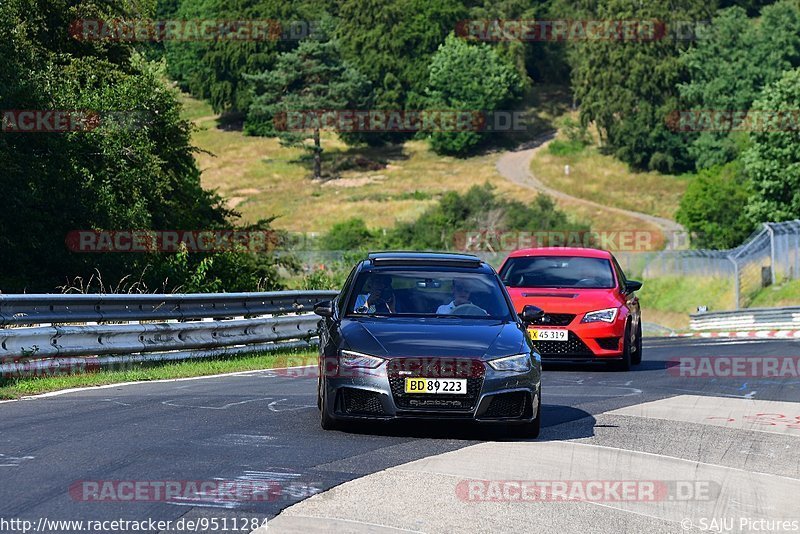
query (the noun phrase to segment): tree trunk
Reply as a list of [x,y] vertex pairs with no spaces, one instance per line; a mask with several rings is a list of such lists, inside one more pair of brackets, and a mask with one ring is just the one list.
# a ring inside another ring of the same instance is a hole
[[314,140],[315,149],[314,150],[314,179],[319,180],[321,179],[321,155],[320,132],[319,128],[315,128],[313,136]]

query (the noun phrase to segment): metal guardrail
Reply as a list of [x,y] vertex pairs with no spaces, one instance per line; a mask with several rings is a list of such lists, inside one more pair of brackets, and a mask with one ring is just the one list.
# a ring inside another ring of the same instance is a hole
[[187,359],[256,352],[290,346],[310,346],[316,337],[319,317],[310,312],[316,302],[335,297],[337,291],[287,291],[283,292],[206,294],[62,294],[0,295],[0,374],[24,374],[41,370],[79,367],[94,368],[101,365]]
[[711,330],[766,330],[789,329],[800,329],[800,307],[787,307],[785,308],[758,308],[742,310],[692,314],[690,318],[690,326],[692,330],[704,331]]

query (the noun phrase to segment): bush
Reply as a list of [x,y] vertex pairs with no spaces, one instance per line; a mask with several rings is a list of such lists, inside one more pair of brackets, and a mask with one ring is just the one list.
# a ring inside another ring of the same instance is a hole
[[322,240],[324,248],[328,250],[351,250],[368,248],[372,242],[374,237],[367,227],[363,219],[357,218],[352,218],[345,221],[334,224]]
[[401,223],[385,237],[384,248],[449,250],[459,245],[459,233],[479,231],[523,231],[532,232],[552,230],[567,231],[589,230],[586,226],[570,222],[565,214],[557,209],[551,198],[540,194],[532,205],[516,201],[508,201],[497,196],[489,183],[482,186],[473,186],[464,195],[454,192],[447,192],[442,198],[439,204],[427,210],[415,222]]
[[567,156],[577,154],[583,151],[586,146],[583,142],[568,140],[567,141],[556,139],[551,142],[548,146],[548,152],[553,155],[558,156]]
[[689,184],[680,204],[676,218],[690,232],[693,246],[697,248],[727,249],[741,244],[753,230],[753,225],[746,219],[745,210],[751,186],[749,182],[744,176],[741,163],[733,162],[723,166],[719,166],[701,171]]

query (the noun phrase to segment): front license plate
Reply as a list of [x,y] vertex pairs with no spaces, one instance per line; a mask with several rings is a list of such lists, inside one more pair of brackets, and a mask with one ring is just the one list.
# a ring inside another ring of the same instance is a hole
[[529,333],[532,341],[561,341],[565,342],[568,341],[568,330],[564,329],[529,329]]
[[412,394],[467,394],[467,379],[421,378],[405,378],[405,393]]

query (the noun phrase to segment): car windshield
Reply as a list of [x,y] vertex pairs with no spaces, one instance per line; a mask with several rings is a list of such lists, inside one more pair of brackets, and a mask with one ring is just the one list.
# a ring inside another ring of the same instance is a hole
[[347,308],[348,316],[390,315],[405,316],[427,316],[444,319],[464,317],[475,318],[510,320],[513,313],[495,276],[487,273],[412,270],[414,271],[386,271],[361,273],[355,281]]
[[500,273],[503,283],[510,287],[541,288],[611,288],[616,287],[611,265],[607,259],[597,258],[557,256],[510,257],[503,267]]

